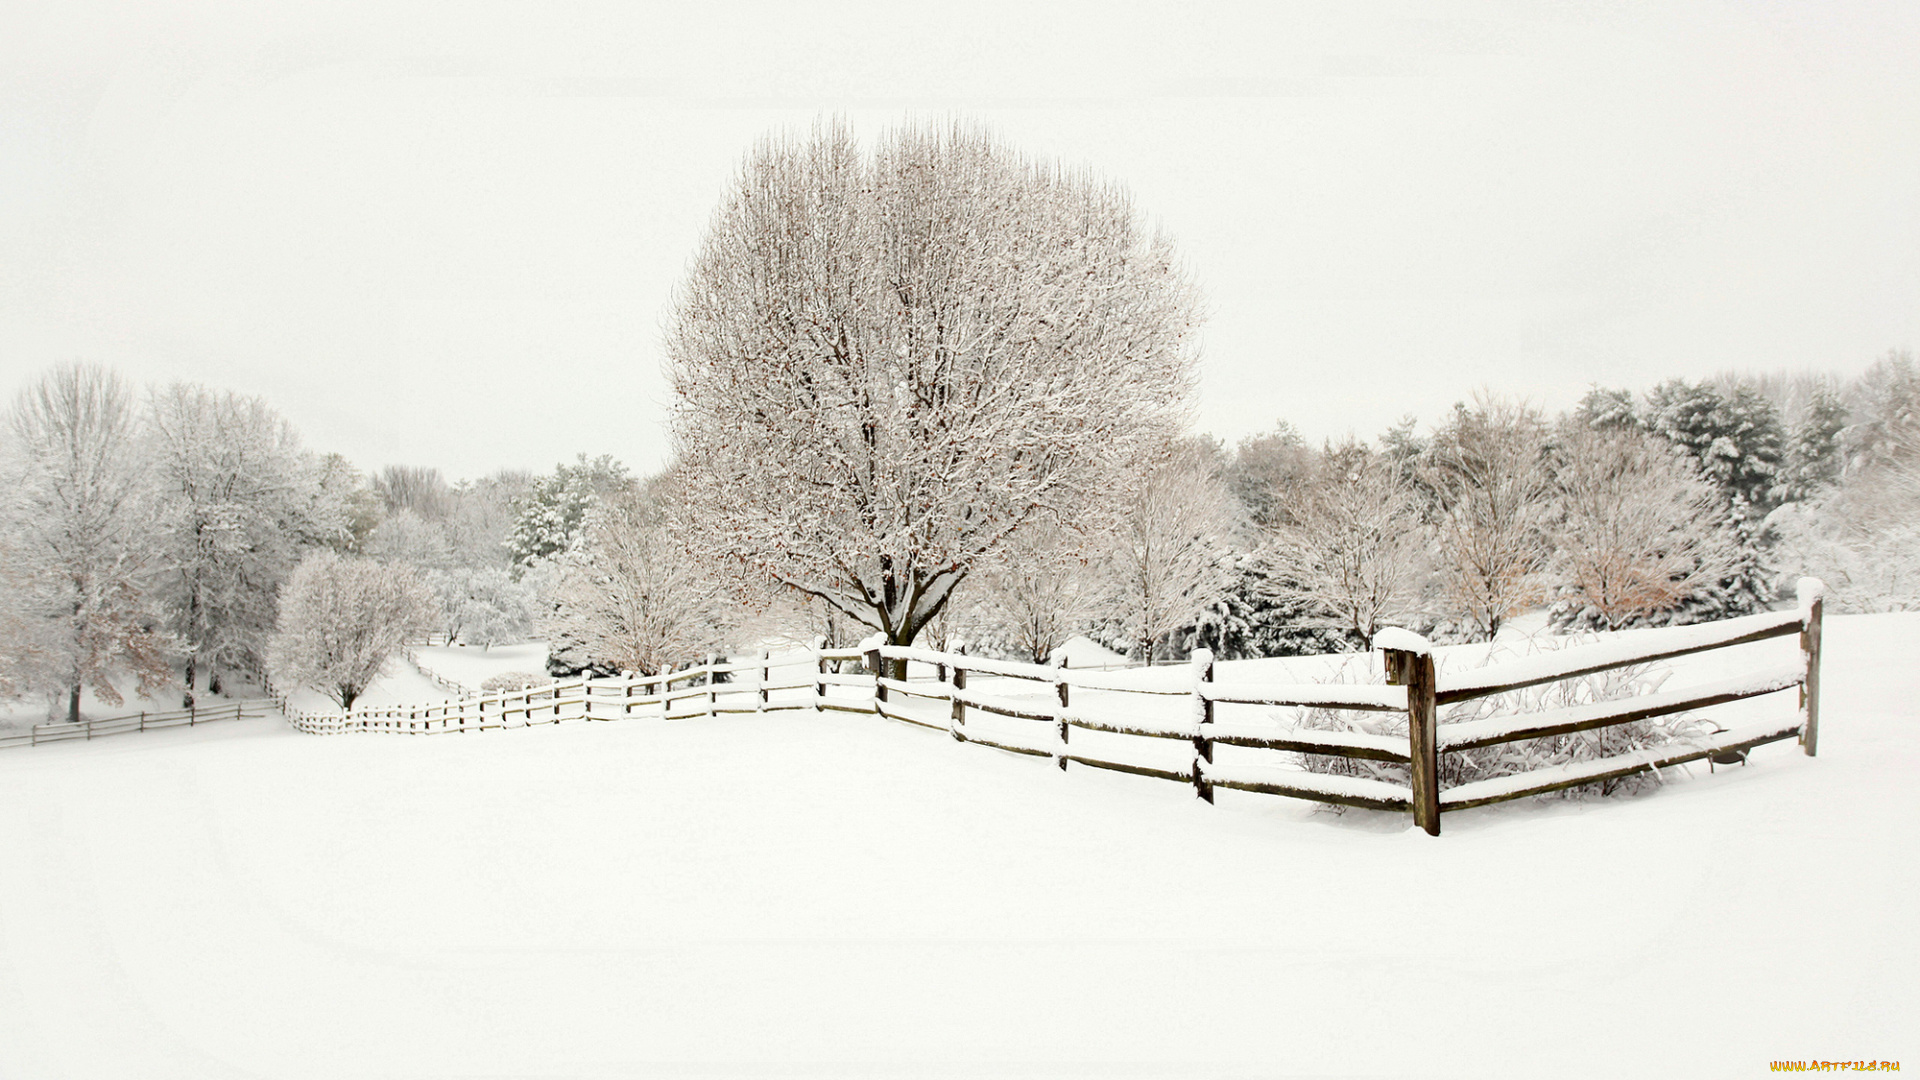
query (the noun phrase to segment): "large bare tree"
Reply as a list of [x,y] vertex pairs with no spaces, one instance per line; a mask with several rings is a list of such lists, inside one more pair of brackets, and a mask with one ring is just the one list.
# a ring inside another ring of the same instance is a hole
[[769,137],[756,147],[716,213],[681,290],[667,332],[674,432],[699,549],[826,602],[895,643],[911,643],[959,583],[1015,530],[1044,517],[1070,517],[1112,495],[1117,479],[1179,426],[1191,391],[1197,299],[1166,238],[1150,231],[1117,185],[1020,155],[980,128],[959,124],[900,127],[864,152],[844,124],[823,123],[808,137]]
[[27,613],[38,684],[67,698],[67,720],[78,721],[82,688],[89,687],[108,705],[121,702],[112,678],[121,672],[135,675],[143,693],[156,689],[171,677],[169,658],[174,643],[164,631],[153,593],[160,555],[152,536],[153,478],[138,454],[136,413],[131,389],[116,375],[98,365],[73,364],[56,367],[20,393],[7,419],[11,453],[1,489],[9,538],[10,584]]

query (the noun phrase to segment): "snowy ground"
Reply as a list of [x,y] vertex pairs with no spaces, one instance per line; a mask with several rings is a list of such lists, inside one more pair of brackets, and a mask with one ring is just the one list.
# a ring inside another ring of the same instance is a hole
[[1920,1060],[1920,929],[1914,921],[1920,728],[1910,659],[1920,648],[1920,615],[1830,618],[1821,757],[1807,760],[1791,743],[1760,748],[1750,764],[1625,800],[1512,804],[1448,815],[1438,840],[1411,830],[1402,816],[1323,812],[1297,802],[1227,792],[1210,808],[1176,785],[1008,756],[872,717],[793,713],[693,721],[583,724],[428,738],[299,735],[269,720],[0,753],[0,1077],[284,1077],[1596,1075],[1757,1076],[1776,1058]]

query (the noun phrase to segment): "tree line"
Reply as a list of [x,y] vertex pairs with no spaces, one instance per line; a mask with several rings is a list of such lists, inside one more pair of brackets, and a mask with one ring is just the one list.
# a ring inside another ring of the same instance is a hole
[[108,371],[59,368],[22,393],[9,414],[0,690],[64,695],[75,717],[82,685],[111,702],[115,673],[157,688],[179,663],[187,696],[235,671],[318,688],[349,708],[403,638],[432,630],[481,647],[538,633],[550,640],[553,672],[660,669],[779,636],[844,644],[868,634],[1042,660],[1081,632],[1148,662],[1205,645],[1224,658],[1365,648],[1384,625],[1412,626],[1440,640],[1488,640],[1516,613],[1545,605],[1558,627],[1609,629],[1739,615],[1776,601],[1784,574],[1815,572],[1852,608],[1914,607],[1920,383],[1909,355],[1891,354],[1857,380],[1734,376],[1592,392],[1562,416],[1490,394],[1461,404],[1424,431],[1411,417],[1376,437],[1310,445],[1286,424],[1231,448],[1188,430],[1203,305],[1172,244],[1112,181],[1023,154],[966,122],[903,125],[864,147],[843,123],[821,122],[810,133],[766,137],[748,154],[693,256],[664,328],[674,460],[660,475],[636,478],[610,457],[450,484],[435,469],[392,467],[365,477],[337,456],[313,454],[263,401],[188,385],[135,394]]

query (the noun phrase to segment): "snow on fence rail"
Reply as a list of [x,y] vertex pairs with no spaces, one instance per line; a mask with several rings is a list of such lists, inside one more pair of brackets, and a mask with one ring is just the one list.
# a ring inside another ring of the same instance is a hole
[[7,748],[95,738],[131,732],[203,724],[219,720],[256,719],[266,717],[271,702],[260,700],[244,700],[209,708],[188,708],[170,711],[146,711],[74,723],[55,721],[33,726],[27,734],[0,737],[0,748]]
[[[974,657],[869,641],[857,649],[811,650],[645,676],[581,679],[427,705],[356,708],[351,715],[285,712],[296,728],[310,732],[379,731],[423,734],[650,715],[670,719],[789,709],[830,709],[879,715],[947,733],[956,740],[1030,756],[1189,784],[1210,804],[1218,787],[1413,814],[1416,825],[1438,836],[1440,814],[1705,759],[1730,760],[1759,745],[1798,736],[1807,756],[1816,751],[1822,601],[1819,581],[1802,579],[1799,609],[1691,626],[1655,630],[1437,678],[1431,644],[1412,632],[1392,629],[1379,635],[1388,685],[1217,683],[1211,653],[1199,649],[1189,665],[1105,672]],[[1678,743],[1439,789],[1438,755],[1670,715],[1798,688],[1798,707],[1790,716]],[[1437,706],[1684,655],[1799,634],[1800,661],[1686,689],[1580,706],[1438,725]],[[1405,713],[1407,736],[1284,727],[1215,715],[1220,704]],[[1409,784],[1307,771],[1258,751],[1337,756],[1407,765]],[[914,662],[935,669],[932,679],[902,678]],[[839,670],[851,661],[863,661],[862,673]],[[799,676],[774,674],[796,666],[809,669]],[[995,680],[969,686],[970,675]],[[1216,760],[1220,747],[1237,756]]]

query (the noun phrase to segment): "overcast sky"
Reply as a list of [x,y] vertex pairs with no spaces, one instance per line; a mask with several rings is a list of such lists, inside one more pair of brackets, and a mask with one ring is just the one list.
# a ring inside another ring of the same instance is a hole
[[661,319],[710,213],[755,137],[839,112],[868,134],[911,115],[982,119],[1023,151],[1093,168],[1129,186],[1141,208],[1174,235],[1208,299],[1197,427],[1232,440],[1288,419],[1312,438],[1375,434],[1407,412],[1429,421],[1480,387],[1564,408],[1593,382],[1634,387],[1731,368],[1857,371],[1890,348],[1914,348],[1920,316],[1920,3],[1737,3],[640,5],[164,4],[0,3],[0,380],[8,394],[50,363],[79,358],[109,363],[141,384],[182,378],[266,396],[317,449],[341,451],[362,466],[434,464],[454,478],[608,452],[645,471],[663,460]]

